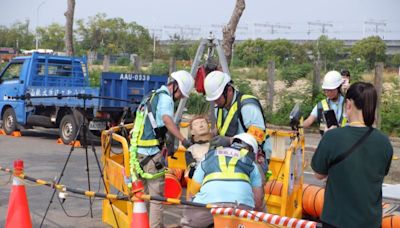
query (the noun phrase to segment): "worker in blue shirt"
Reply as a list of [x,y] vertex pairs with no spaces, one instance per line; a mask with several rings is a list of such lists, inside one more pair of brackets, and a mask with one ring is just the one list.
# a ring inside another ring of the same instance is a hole
[[[173,120],[174,106],[174,101],[178,100],[184,97],[188,97],[194,85],[194,81],[192,77],[188,72],[182,70],[170,74],[173,80],[165,86],[164,85],[144,99],[138,109],[135,121],[139,122],[138,118],[141,118],[142,124],[138,133],[132,135],[130,152],[137,151],[137,158],[140,163],[141,170],[146,174],[153,175],[165,169],[161,150],[164,145],[166,134],[168,132],[177,138],[182,144],[186,148],[190,146],[191,142],[182,135]],[[152,178],[148,178],[144,180],[146,191],[151,195],[163,196],[164,175],[160,177]],[[161,203],[150,201],[150,227],[155,228],[161,227],[163,219],[162,216],[163,207]]]
[[347,120],[345,116],[345,112],[344,108],[345,100],[342,94],[341,89],[343,81],[342,77],[340,73],[336,71],[329,71],[324,77],[322,88],[327,98],[318,102],[314,107],[311,113],[308,118],[304,122],[302,127],[306,128],[310,127],[316,120],[320,125],[320,134],[322,135],[327,130],[326,121],[324,120],[323,113],[324,111],[333,110],[335,114],[338,124],[337,126],[342,127],[346,126]]
[[211,146],[229,146],[232,141],[232,137],[240,133],[246,132],[254,136],[262,150],[258,151],[264,153],[257,153],[257,158],[258,162],[261,166],[264,173],[268,170],[268,163],[271,153],[271,145],[270,140],[266,133],[266,122],[263,113],[262,107],[259,101],[255,96],[243,94],[233,86],[233,82],[228,74],[220,71],[213,71],[206,76],[204,83],[204,87],[206,95],[206,101],[215,101],[215,114],[217,121],[217,131],[218,135],[211,140]]
[[[193,176],[191,187],[188,190],[190,195],[194,196],[193,202],[207,204],[211,204],[223,207],[235,207],[246,210],[261,210],[263,202],[263,193],[261,179],[261,175],[255,163],[255,153],[258,149],[258,144],[254,137],[247,133],[242,133],[233,137],[231,146],[227,147],[219,147],[214,150],[210,150],[205,157],[200,163]],[[183,213],[183,217],[181,223],[183,227],[207,227],[213,224],[213,218],[209,209],[194,207],[186,207]]]

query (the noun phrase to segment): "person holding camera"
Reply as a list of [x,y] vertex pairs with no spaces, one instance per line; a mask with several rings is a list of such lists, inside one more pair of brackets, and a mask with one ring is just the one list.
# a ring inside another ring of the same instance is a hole
[[326,98],[317,103],[314,107],[311,113],[308,118],[304,122],[302,127],[306,128],[310,127],[316,120],[320,125],[320,134],[323,135],[327,128],[326,121],[323,114],[329,110],[333,110],[337,121],[337,126],[342,127],[346,125],[347,120],[344,115],[344,97],[341,93],[341,88],[343,81],[342,77],[340,73],[336,71],[329,71],[324,77],[322,88],[326,96]]
[[358,82],[351,85],[346,94],[345,110],[349,121],[349,125],[342,128],[336,128],[328,130],[322,138],[312,159],[311,166],[315,173],[316,178],[321,179],[327,178],[325,195],[323,209],[321,219],[324,227],[381,227],[382,215],[382,186],[384,177],[388,174],[393,154],[393,148],[387,136],[378,130],[372,127],[375,120],[375,112],[377,101],[377,94],[373,84],[362,82]]

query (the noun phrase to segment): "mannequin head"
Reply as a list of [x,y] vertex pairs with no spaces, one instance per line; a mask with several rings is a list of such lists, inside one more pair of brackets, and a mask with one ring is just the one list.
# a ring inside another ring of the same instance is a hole
[[202,116],[198,115],[200,116],[195,116],[190,122],[190,127],[191,133],[193,137],[194,142],[202,140],[203,141],[208,141],[211,137],[209,123],[206,117],[204,116]]

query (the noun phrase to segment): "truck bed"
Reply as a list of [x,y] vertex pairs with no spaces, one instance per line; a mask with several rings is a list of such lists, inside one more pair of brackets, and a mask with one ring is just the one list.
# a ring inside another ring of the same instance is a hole
[[124,101],[119,101],[102,99],[98,102],[100,102],[100,109],[104,110],[105,109],[116,108],[131,107],[131,110],[134,110],[140,102],[144,96],[148,94],[151,90],[159,88],[161,85],[165,85],[167,83],[168,77],[167,75],[153,75],[130,73],[124,73],[102,72],[102,79],[100,91],[100,96],[131,100],[133,103],[129,104]]

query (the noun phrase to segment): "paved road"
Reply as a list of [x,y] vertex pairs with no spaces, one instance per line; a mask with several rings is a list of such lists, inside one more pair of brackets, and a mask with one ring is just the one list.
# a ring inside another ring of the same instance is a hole
[[[16,138],[7,136],[0,136],[0,166],[5,167],[12,168],[12,162],[17,159],[22,159],[25,163],[25,171],[27,175],[37,178],[48,180],[52,180],[59,176],[70,150],[70,146],[60,145],[56,144],[57,136],[56,131],[46,130],[29,130],[23,132],[23,137]],[[65,209],[65,213],[57,197],[55,197],[47,216],[43,227],[109,227],[101,222],[101,199],[95,199],[93,203],[93,218],[90,218],[89,206],[89,202],[86,198],[70,196],[62,205]],[[62,183],[71,187],[84,189],[88,189],[88,182],[86,168],[86,154],[84,149],[76,148],[73,152],[62,178]],[[52,192],[48,187],[34,185],[31,183],[27,183],[27,193],[30,207],[33,226],[38,228],[50,199]],[[10,176],[0,171],[0,226],[2,226],[5,222],[11,185],[7,182]],[[88,157],[91,189],[97,191],[102,191],[102,186],[100,179],[99,171],[93,151],[89,150]],[[164,222],[168,227],[178,222],[181,216],[181,207],[171,206],[167,206],[165,212]],[[319,139],[319,135],[311,135],[307,138],[310,145],[307,146],[312,148]],[[306,175],[306,182],[318,184],[323,183],[317,181],[310,175]],[[100,147],[96,146],[95,148],[98,158],[101,154]]]

